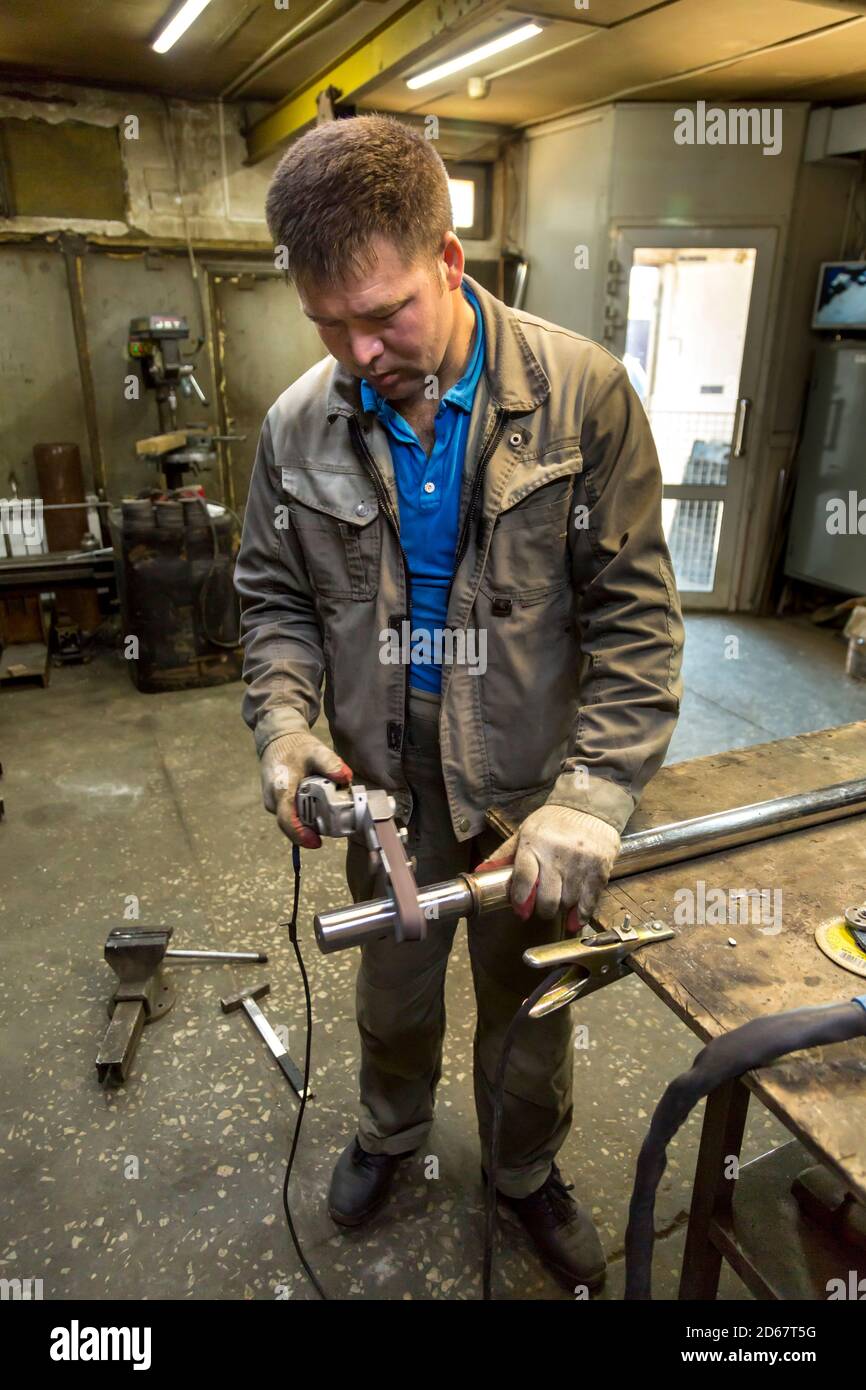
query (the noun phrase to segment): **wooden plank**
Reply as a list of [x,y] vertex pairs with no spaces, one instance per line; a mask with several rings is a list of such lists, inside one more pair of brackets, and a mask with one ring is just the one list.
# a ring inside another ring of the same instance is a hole
[[160,435],[150,437],[136,441],[136,452],[138,456],[160,456],[166,453],[183,447],[187,445],[189,430],[180,430]]
[[[847,1000],[864,993],[863,980],[826,958],[814,942],[815,927],[824,919],[841,915],[847,905],[866,900],[866,817],[858,816],[620,880],[611,887],[598,913],[603,922],[624,909],[641,919],[656,917],[673,926],[678,936],[635,954],[634,971],[704,1041],[739,1026],[753,1018],[800,1007]],[[629,828],[635,829],[866,776],[866,721],[662,768],[651,784]],[[859,1040],[798,1054],[746,1077],[750,1088],[819,1159],[828,1162],[866,1203],[866,1039]],[[698,895],[702,883],[704,891],[762,889],[781,892],[780,931],[750,924],[679,924],[686,890]]]
[[17,686],[38,684],[45,687],[48,683],[50,669],[48,645],[41,643],[23,643],[6,647],[0,657],[0,687],[7,688]]

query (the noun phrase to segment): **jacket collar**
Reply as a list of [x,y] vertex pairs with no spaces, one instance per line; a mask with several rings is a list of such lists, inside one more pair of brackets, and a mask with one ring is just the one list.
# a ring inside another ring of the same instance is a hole
[[[467,286],[478,299],[484,325],[485,341],[485,373],[491,399],[503,409],[517,413],[534,410],[546,400],[551,390],[549,379],[529,346],[516,313],[470,277],[464,276]],[[339,415],[363,414],[359,380],[335,362],[328,395],[327,412],[329,421]]]

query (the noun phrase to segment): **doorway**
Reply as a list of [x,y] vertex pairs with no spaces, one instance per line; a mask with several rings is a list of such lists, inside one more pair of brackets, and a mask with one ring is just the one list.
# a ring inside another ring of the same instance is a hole
[[689,608],[733,608],[745,537],[745,506],[754,467],[755,424],[762,383],[763,354],[775,233],[766,229],[630,229],[620,231],[618,247],[625,314],[620,316],[616,346],[647,412],[659,456],[663,480],[663,524],[680,593]]

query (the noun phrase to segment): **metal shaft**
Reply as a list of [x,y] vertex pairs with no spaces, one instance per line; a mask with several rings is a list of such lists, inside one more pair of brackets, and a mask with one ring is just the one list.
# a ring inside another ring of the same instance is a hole
[[[866,812],[866,777],[807,792],[752,804],[624,835],[620,853],[611,872],[612,880],[828,822]],[[508,901],[512,869],[511,865],[477,874],[468,873],[421,890],[417,898],[426,918],[436,921],[447,921],[503,907]],[[314,919],[315,936],[321,951],[328,954],[394,932],[396,915],[393,899],[386,898],[318,914]]]
[[165,952],[165,956],[170,958],[188,960],[212,960],[219,961],[267,963],[268,957],[264,952],[256,952],[185,949],[170,949]]

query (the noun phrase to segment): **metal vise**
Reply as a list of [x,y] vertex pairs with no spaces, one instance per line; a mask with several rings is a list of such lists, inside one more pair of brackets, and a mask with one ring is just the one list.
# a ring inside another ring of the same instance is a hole
[[267,963],[267,954],[259,951],[168,950],[173,927],[161,926],[114,928],[106,940],[104,954],[119,982],[108,1005],[110,1023],[96,1059],[97,1076],[100,1082],[112,1086],[122,1085],[128,1076],[143,1027],[168,1012],[175,1000],[175,989],[162,970],[162,962],[167,957],[175,960]]
[[105,944],[105,959],[118,977],[118,984],[108,1006],[110,1021],[96,1060],[97,1075],[100,1082],[112,1086],[121,1085],[126,1080],[144,1025],[164,1015],[174,1003],[175,995],[173,987],[163,974],[162,965],[173,930],[171,926],[134,928],[116,928],[110,932]]

